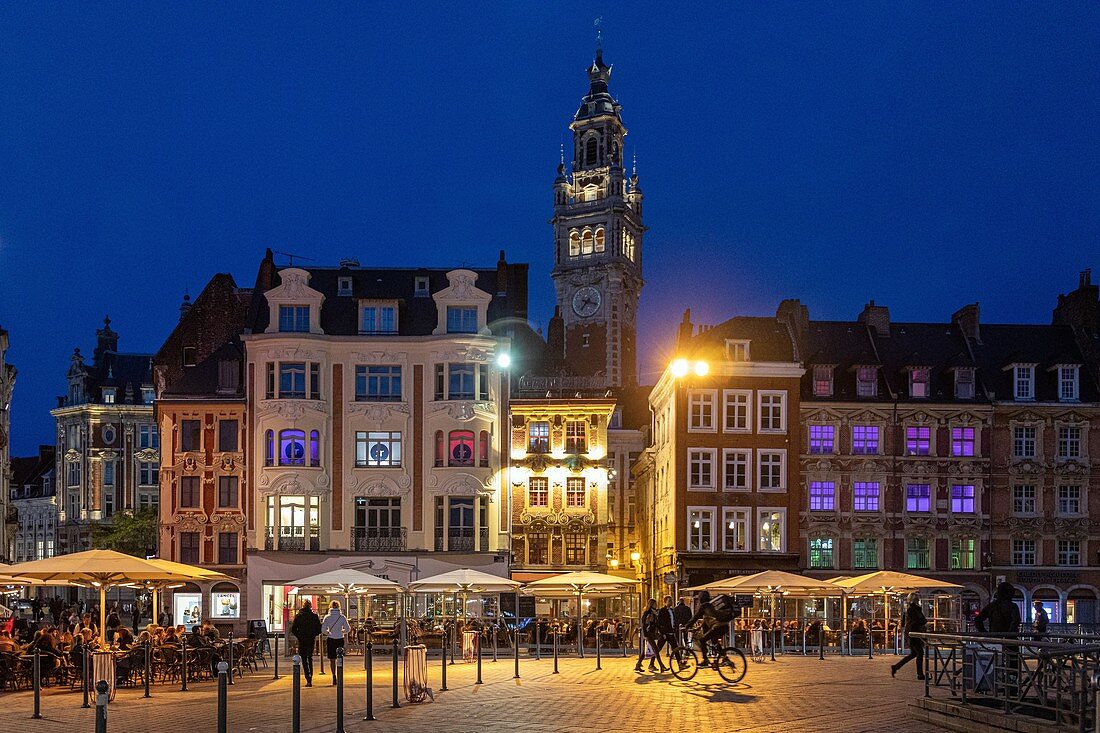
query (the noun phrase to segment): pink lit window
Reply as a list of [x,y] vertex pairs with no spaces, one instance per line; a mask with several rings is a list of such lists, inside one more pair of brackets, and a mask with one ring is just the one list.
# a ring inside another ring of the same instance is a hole
[[861,426],[857,425],[852,427],[852,437],[853,441],[852,450],[852,454],[863,455],[873,455],[878,453],[879,437],[879,428],[876,426]]
[[907,455],[927,456],[930,452],[930,447],[931,427],[906,427],[906,451]]
[[975,455],[975,428],[951,428],[952,448],[952,455],[970,457]]

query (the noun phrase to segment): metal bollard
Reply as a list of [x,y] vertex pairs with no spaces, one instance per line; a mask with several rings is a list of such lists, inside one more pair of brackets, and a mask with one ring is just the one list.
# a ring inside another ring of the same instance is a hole
[[274,648],[273,652],[274,668],[274,674],[273,679],[278,681],[279,677],[278,664],[279,656],[278,645],[279,637],[277,631],[274,635]]
[[519,651],[518,634],[514,636],[514,679],[520,679],[520,658]]
[[324,652],[321,647],[321,639],[319,636],[310,651],[311,656],[316,655],[320,661],[319,670],[319,674],[323,676],[325,673],[325,657]]
[[825,632],[824,628],[819,629],[819,652],[818,659],[823,662],[824,659],[824,654]]
[[597,627],[596,634],[596,670],[602,670],[601,659],[601,635],[599,630]]
[[540,635],[537,619],[535,619],[534,627],[535,649],[536,660],[541,660],[541,645],[542,639]]
[[579,657],[583,659],[585,657],[584,650],[584,632],[582,618],[578,618],[576,626],[577,626],[577,644],[579,653]]
[[442,655],[441,674],[441,691],[448,691],[447,682],[447,651],[449,643],[449,637],[446,629],[444,629],[441,636],[441,651]]
[[775,634],[775,630],[776,629],[772,628],[770,634],[770,645],[771,661],[776,661],[775,650],[776,643]]
[[228,638],[228,685],[234,685],[234,637],[231,631]]
[[867,635],[868,651],[868,659],[873,659],[873,636],[874,630],[868,626],[866,637]]
[[400,708],[399,698],[399,689],[398,650],[398,640],[395,629],[395,633],[392,645],[392,708]]
[[498,631],[498,627],[495,622],[492,629],[493,647],[493,662],[498,662],[498,639],[497,635]]
[[475,638],[475,642],[477,646],[477,679],[475,684],[479,685],[483,684],[482,679],[482,652],[481,637],[480,632]]
[[366,714],[363,721],[372,721],[376,719],[373,713],[373,640],[367,640],[364,656],[364,660],[366,675]]
[[90,682],[89,678],[91,673],[90,664],[90,654],[86,645],[82,645],[82,675],[83,703],[81,707],[86,709],[91,707],[89,699],[90,693]]
[[145,663],[144,668],[144,698],[151,698],[150,688],[152,668],[151,657],[151,640],[146,640],[144,658]]
[[558,633],[553,633],[553,651],[554,669],[553,674],[559,674],[558,665]]
[[33,690],[34,694],[32,719],[41,719],[40,706],[41,678],[41,663],[40,650],[36,647],[33,654]]
[[227,695],[228,673],[229,665],[223,661],[217,664],[218,674],[217,703],[217,727],[218,733],[227,733]]
[[188,691],[187,681],[188,673],[187,658],[188,660],[187,650],[186,635],[181,637],[181,680],[182,678],[181,692],[185,692]]
[[336,726],[335,733],[344,733],[344,694],[343,676],[344,648],[337,648],[335,664],[336,690]]
[[300,708],[301,698],[301,666],[302,660],[301,656],[296,654],[292,659],[293,671],[292,694],[292,733],[300,733],[301,729],[301,712]]
[[109,698],[108,691],[109,687],[107,681],[101,680],[96,683],[95,733],[107,733],[107,707]]
[[807,629],[803,625],[802,634],[802,655],[805,656],[807,655]]
[[450,656],[449,664],[455,664],[455,651],[452,645],[460,639],[457,623],[454,627],[455,633],[454,635],[447,634],[447,639],[448,643],[447,645]]

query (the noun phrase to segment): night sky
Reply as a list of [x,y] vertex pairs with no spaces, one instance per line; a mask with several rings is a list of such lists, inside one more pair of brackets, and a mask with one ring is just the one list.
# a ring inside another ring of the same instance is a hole
[[409,7],[396,3],[23,3],[0,4],[0,324],[11,332],[11,359],[19,370],[13,412],[14,452],[25,455],[54,437],[51,416],[74,345],[90,356],[103,314],[110,314],[124,351],[154,351],[169,333],[185,289],[195,295],[214,272],[227,271],[250,287],[265,246],[332,264],[345,257],[392,266],[491,266],[503,247],[511,260],[531,262],[531,318],[544,324],[552,310],[551,188],[560,145],[583,92],[594,46],[593,18],[603,16],[605,60],[614,64],[611,89],[621,103],[646,200],[645,289],[641,307],[643,380],[669,355],[671,336],[685,306],[704,324],[738,314],[772,314],[780,298],[800,296],[814,318],[854,318],[869,297],[889,306],[895,320],[943,320],[964,303],[980,300],[985,321],[1047,322],[1057,294],[1074,288],[1080,268],[1100,266],[1100,4],[1092,2],[718,3],[672,11],[650,3],[443,3]]

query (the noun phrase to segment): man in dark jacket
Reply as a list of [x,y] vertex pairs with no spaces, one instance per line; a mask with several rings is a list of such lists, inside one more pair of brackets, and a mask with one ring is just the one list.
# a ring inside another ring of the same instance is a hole
[[684,629],[690,621],[693,614],[691,608],[686,604],[685,600],[681,597],[678,602],[673,611],[677,637],[681,637]]
[[[657,672],[655,664],[659,664],[662,672],[666,669],[659,656],[660,650],[664,645],[665,640],[659,630],[659,615],[655,599],[649,599],[646,609],[641,618],[641,626],[644,638],[653,651],[653,656],[649,662],[648,668],[650,672]],[[644,646],[641,651],[635,668],[636,672],[642,672],[642,663],[645,653]]]
[[919,594],[913,593],[909,596],[909,604],[903,620],[903,627],[910,651],[908,655],[891,666],[891,675],[895,676],[897,671],[910,661],[915,659],[917,670],[917,680],[925,680],[924,667],[924,639],[909,636],[913,632],[923,632],[927,625],[927,620],[920,605]]
[[306,679],[306,686],[311,688],[313,672],[312,657],[316,639],[321,632],[322,628],[321,621],[312,608],[311,603],[307,599],[297,613],[291,627],[291,633],[296,637],[298,644],[298,653],[301,658],[303,673]]
[[1018,633],[1021,621],[1021,617],[1019,609],[1012,599],[1015,594],[1015,587],[1010,582],[1002,582],[997,589],[993,600],[982,609],[975,620],[975,625],[980,632],[1009,633]]

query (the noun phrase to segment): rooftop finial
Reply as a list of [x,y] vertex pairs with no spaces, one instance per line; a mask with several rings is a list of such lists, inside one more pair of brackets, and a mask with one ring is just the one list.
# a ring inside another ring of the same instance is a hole
[[602,15],[594,20],[594,26],[596,30],[596,54],[599,59],[602,55]]
[[560,144],[560,164],[564,167],[565,162],[564,157],[564,143],[563,140]]
[[632,160],[632,176],[637,177],[637,163],[636,146],[633,151]]

